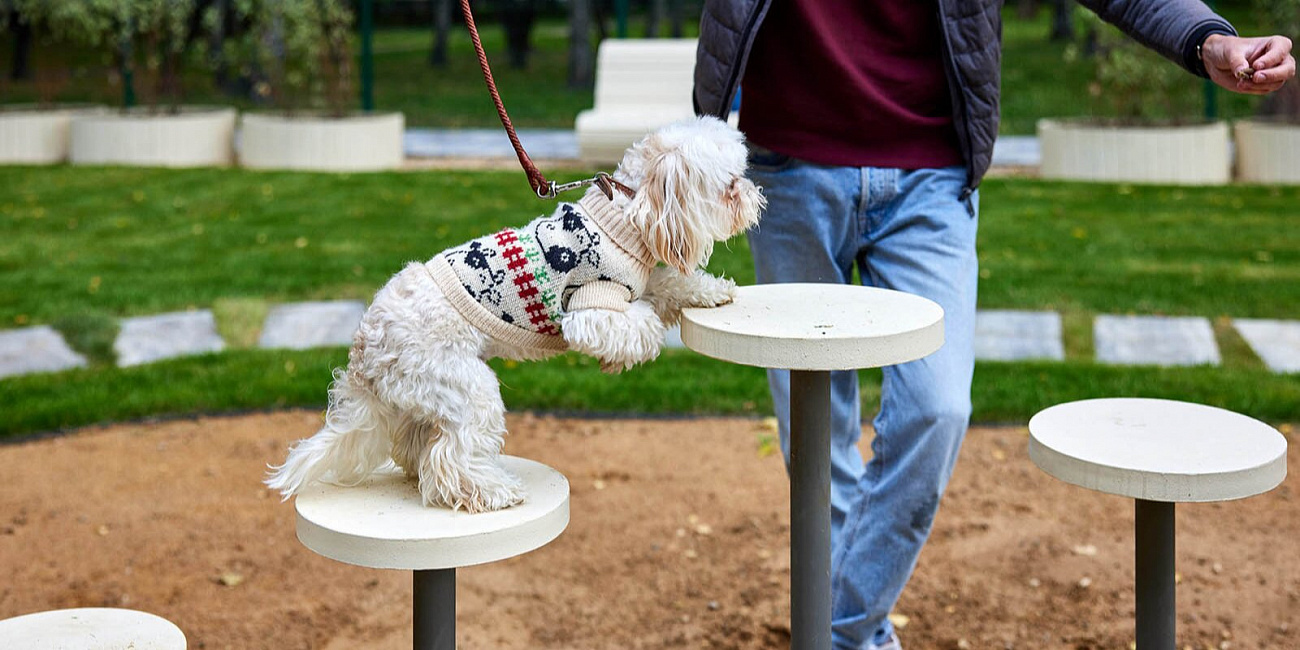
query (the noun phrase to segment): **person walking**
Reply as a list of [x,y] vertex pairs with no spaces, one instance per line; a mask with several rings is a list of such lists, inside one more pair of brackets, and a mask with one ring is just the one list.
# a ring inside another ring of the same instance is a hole
[[[769,208],[749,239],[758,282],[852,282],[855,266],[863,284],[912,293],[937,302],[945,311],[945,346],[925,359],[885,368],[870,462],[865,465],[857,449],[862,424],[856,372],[832,374],[832,641],[837,649],[899,650],[901,645],[887,618],[912,573],[951,474],[969,422],[978,270],[975,248],[981,179],[988,169],[998,129],[1002,2],[991,0],[705,0],[693,87],[696,113],[726,118],[739,86],[745,88],[739,123],[750,144],[751,178],[765,189]],[[1240,38],[1230,24],[1197,0],[1086,0],[1082,3],[1135,39],[1193,73],[1235,92],[1261,94],[1274,91],[1296,74],[1289,38]],[[767,371],[779,423],[782,450],[789,460],[789,379],[787,371]]]

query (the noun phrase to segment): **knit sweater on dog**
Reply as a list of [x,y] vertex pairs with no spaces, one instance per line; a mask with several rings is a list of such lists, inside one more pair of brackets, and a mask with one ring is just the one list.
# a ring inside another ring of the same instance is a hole
[[564,313],[591,308],[625,311],[630,303],[642,295],[655,259],[624,216],[599,189],[592,188],[576,203],[562,203],[550,216],[543,216],[519,228],[509,228],[443,251],[425,265],[447,298],[470,323],[497,340],[520,347],[559,350],[567,348],[559,326]]

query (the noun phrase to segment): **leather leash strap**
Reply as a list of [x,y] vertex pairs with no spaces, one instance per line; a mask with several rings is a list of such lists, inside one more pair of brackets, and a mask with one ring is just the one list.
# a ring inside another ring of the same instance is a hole
[[496,108],[499,118],[505,129],[512,145],[534,191],[539,197],[547,198],[546,194],[550,189],[550,183],[531,160],[520,142],[498,92],[472,13],[469,0],[461,0],[461,7],[488,89]]
[[630,198],[634,196],[635,190],[615,180],[610,176],[602,172],[592,179],[558,186],[555,182],[549,181],[536,166],[523,148],[504,106],[494,80],[472,13],[469,0],[460,0],[462,12],[476,52],[485,81],[501,122],[516,153],[519,161],[528,178],[529,184],[539,198],[546,199],[554,198],[559,191],[595,184],[612,200],[612,189],[618,189]]

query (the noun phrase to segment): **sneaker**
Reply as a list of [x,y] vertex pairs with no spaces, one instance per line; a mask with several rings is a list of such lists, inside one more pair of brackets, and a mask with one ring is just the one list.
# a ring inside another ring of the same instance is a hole
[[888,639],[880,644],[867,644],[867,650],[902,650],[901,643],[896,633],[891,633]]

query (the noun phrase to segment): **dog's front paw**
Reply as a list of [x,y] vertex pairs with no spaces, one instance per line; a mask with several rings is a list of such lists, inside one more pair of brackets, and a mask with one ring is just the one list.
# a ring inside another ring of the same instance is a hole
[[692,306],[709,308],[725,305],[734,301],[737,293],[737,287],[734,281],[729,278],[721,278],[706,276],[700,279],[699,289],[692,302]]

